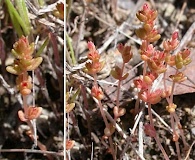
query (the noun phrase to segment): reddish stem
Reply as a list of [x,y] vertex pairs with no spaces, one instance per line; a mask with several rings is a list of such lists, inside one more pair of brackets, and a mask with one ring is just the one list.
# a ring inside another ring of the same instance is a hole
[[[121,84],[122,80],[120,79],[119,78],[117,89],[116,102],[116,106],[118,109],[119,112],[119,107],[120,103],[119,105],[120,94]],[[125,63],[122,64],[121,74],[121,78],[122,78],[125,65]],[[116,116],[115,117],[114,116],[115,122],[118,117]]]
[[[103,110],[103,107],[101,101],[102,100],[98,100],[98,106],[99,108],[103,119],[106,127],[107,128],[109,129],[110,128],[109,125],[108,121]],[[109,143],[111,148],[113,159],[116,160],[115,150],[114,147],[113,142],[111,136],[109,136]],[[95,74],[93,75],[94,79],[94,86],[97,86],[98,88],[97,79],[97,74]]]
[[[160,142],[159,137],[158,138],[157,134],[155,134],[154,138],[161,151],[162,152],[165,159],[168,160],[169,160],[169,158],[164,149]],[[151,127],[152,125],[152,129],[153,127],[155,131],[154,124],[151,110],[151,105],[149,102],[148,107],[148,111]]]

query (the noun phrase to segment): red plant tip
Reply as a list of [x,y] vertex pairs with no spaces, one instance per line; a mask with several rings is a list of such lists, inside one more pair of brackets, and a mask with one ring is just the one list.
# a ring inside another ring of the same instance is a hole
[[88,44],[88,48],[91,52],[92,51],[96,50],[95,46],[93,42],[89,41]]
[[89,60],[93,61],[91,62],[87,62],[85,66],[86,66],[86,72],[88,72],[90,74],[95,74],[102,70],[103,66],[104,66],[104,62],[100,62],[100,56],[98,52],[95,47],[94,43],[90,41],[89,40],[88,45],[89,52],[87,56]]
[[153,23],[154,19],[155,20],[157,16],[157,11],[155,10],[150,9],[149,5],[148,5],[146,2],[143,6],[142,10],[138,11],[136,15],[138,19],[142,22],[145,22],[146,24]]
[[31,56],[34,51],[34,43],[29,44],[28,38],[23,36],[18,40],[18,41],[14,43],[12,51],[12,53],[17,57],[15,58],[22,59],[25,57],[29,59],[31,59]]
[[91,90],[91,92],[92,96],[96,98],[97,100],[101,100],[105,97],[104,96],[103,92],[101,88],[97,86],[93,86]]
[[149,9],[149,7],[147,3],[146,2],[143,6],[143,11],[147,12]]
[[118,44],[117,48],[121,54],[123,52],[124,46],[121,42],[120,44]]
[[172,36],[172,40],[178,39],[178,32],[176,31],[174,32],[173,32]]
[[178,33],[176,30],[175,33],[174,31],[170,40],[167,40],[163,41],[163,46],[166,51],[171,51],[175,50],[179,43],[178,38]]
[[128,63],[129,62],[133,55],[131,51],[131,46],[126,45],[124,46],[123,44],[119,44],[117,48],[121,54],[123,59],[124,64],[125,63]]
[[20,119],[20,120],[25,122],[29,120],[32,120],[38,118],[42,111],[42,107],[39,107],[29,106],[26,111],[26,113],[25,113],[21,110],[18,111],[18,115]]
[[59,14],[57,14],[59,18],[63,20],[64,18],[64,5],[61,1],[61,3],[58,3],[56,6],[58,13]]
[[27,82],[23,82],[22,87],[27,87],[28,83]]
[[98,62],[100,60],[100,56],[98,52],[95,50],[96,51],[91,51],[89,52],[87,58],[88,56],[88,59],[92,60],[94,62]]
[[98,62],[100,59],[100,55],[96,49],[94,44],[92,44],[94,43],[90,41],[89,43],[88,41],[88,47],[89,51],[88,56],[87,54],[88,59],[92,60],[94,62]]
[[180,53],[182,54],[182,58],[185,59],[188,57],[189,57],[190,53],[191,53],[189,49],[185,49]]

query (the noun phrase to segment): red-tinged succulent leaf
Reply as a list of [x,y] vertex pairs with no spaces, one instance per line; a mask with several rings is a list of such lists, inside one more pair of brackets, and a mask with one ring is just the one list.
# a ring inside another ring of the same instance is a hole
[[143,13],[139,12],[135,14],[137,15],[136,16],[141,22],[145,22],[147,19],[147,18]]
[[103,92],[101,88],[97,86],[93,86],[91,90],[91,92],[92,96],[96,98],[97,100],[101,100],[105,97],[104,96]]
[[170,75],[169,77],[175,82],[179,83],[184,81],[188,78],[185,76],[184,75],[182,72],[178,72],[178,73],[174,75]]
[[92,51],[96,50],[95,46],[93,42],[89,41],[88,44],[88,48],[91,52]]
[[161,37],[161,36],[162,35],[159,34],[155,35],[147,40],[151,41],[149,42],[154,42],[159,40]]
[[28,116],[27,114],[26,116],[28,120],[32,120],[38,118],[42,111],[42,107],[39,107],[29,106],[27,112]]
[[75,143],[75,141],[73,140],[67,140],[66,138],[66,150],[68,150],[72,149]]
[[172,140],[175,142],[177,142],[179,138],[179,136],[176,132],[175,134],[174,132]]
[[143,26],[146,31],[149,32],[153,29],[153,25],[149,24],[144,24]]
[[183,63],[186,67],[188,65],[192,62],[191,58],[187,57],[189,58],[186,58],[183,62]]
[[183,60],[184,58],[185,60],[188,56],[189,58],[190,53],[191,53],[189,49],[186,49],[181,52]]
[[175,64],[175,55],[167,55],[165,59],[165,62],[170,66],[174,66]]
[[179,36],[177,31],[173,32],[172,36],[172,40],[174,40],[178,38]]
[[135,32],[138,37],[143,40],[146,40],[147,38],[147,34],[145,30],[146,29],[141,28],[139,30],[138,28]]
[[21,110],[18,111],[18,116],[21,121],[25,122],[29,119],[26,119],[23,111]]
[[58,12],[57,16],[61,19],[63,20],[64,18],[64,5],[61,1],[61,3],[58,3],[56,6]]
[[163,92],[159,89],[155,90],[155,91],[150,93],[147,91],[140,91],[138,95],[140,99],[144,101],[145,102],[152,104],[156,104],[156,103],[160,102],[162,93]]
[[126,109],[124,108],[118,108],[116,105],[113,109],[113,111],[115,118],[121,117],[122,116],[126,113]]
[[[175,85],[173,94],[175,95],[179,95],[189,93],[194,93],[195,91],[195,83],[194,85],[195,80],[195,76],[194,72],[195,68],[195,56],[191,56],[192,62],[181,70],[184,75],[187,76],[188,79],[183,82],[179,83],[176,83]],[[167,71],[166,72],[166,78],[165,76],[167,86],[172,86],[172,81],[169,77],[170,75],[174,75],[176,73],[176,69],[173,67],[168,67]],[[163,85],[163,81],[161,85],[162,87]],[[195,50],[193,51],[191,52],[193,53]]]
[[158,104],[156,103],[160,102],[162,93],[162,90],[158,89],[148,95],[148,102],[151,104]]
[[27,71],[31,71],[34,70],[42,63],[43,59],[42,57],[36,57],[38,58],[34,58],[31,60],[31,64],[28,66],[26,68]]
[[126,109],[124,108],[119,108],[118,114],[119,116],[123,116],[126,112]]
[[117,48],[120,53],[123,53],[124,47],[125,46],[121,43],[119,44],[118,44]]
[[75,103],[69,103],[71,104],[66,104],[66,113],[68,113],[72,111],[75,106]]
[[23,88],[25,89],[20,90],[21,95],[25,96],[30,94],[31,92],[31,90],[27,88]]
[[15,75],[19,75],[21,72],[20,68],[17,66],[7,66],[6,68],[7,72],[8,72]]
[[143,80],[146,84],[151,85],[157,77],[158,76],[157,73],[153,72],[147,72],[145,76],[144,75]]
[[104,134],[108,137],[112,135],[115,131],[115,126],[114,128],[113,124],[109,123],[107,127],[109,127],[104,129]]
[[142,101],[147,102],[148,100],[148,95],[146,91],[140,91],[138,94],[138,96]]
[[22,74],[20,74],[16,79],[16,83],[17,87],[22,95],[29,95],[31,93],[32,85],[32,79],[29,75],[28,78],[24,79],[24,75]]
[[133,55],[131,51],[131,47],[129,46],[125,46],[124,50],[122,54],[123,61],[124,63],[128,63],[131,59]]
[[122,69],[120,67],[116,66],[115,66],[113,70],[111,70],[111,75],[116,79],[120,80],[122,75]]

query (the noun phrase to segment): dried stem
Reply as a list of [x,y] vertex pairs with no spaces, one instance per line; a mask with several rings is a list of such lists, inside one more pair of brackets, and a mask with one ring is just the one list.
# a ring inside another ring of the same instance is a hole
[[1,153],[6,152],[20,152],[29,153],[44,154],[50,154],[51,155],[63,157],[64,155],[64,153],[60,153],[51,151],[44,151],[40,150],[28,149],[0,149],[0,151]]

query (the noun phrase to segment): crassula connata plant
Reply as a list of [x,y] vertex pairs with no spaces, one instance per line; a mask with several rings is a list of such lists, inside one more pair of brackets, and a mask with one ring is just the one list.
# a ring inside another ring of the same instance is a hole
[[[31,127],[31,134],[34,135],[35,129],[33,124],[35,119],[41,114],[42,108],[37,106],[33,105],[27,103],[27,99],[31,94],[33,86],[32,78],[29,74],[28,72],[30,71],[34,71],[41,63],[43,59],[41,58],[43,57],[33,57],[34,49],[34,43],[29,44],[28,37],[26,37],[22,36],[18,41],[14,43],[12,51],[12,53],[14,56],[14,61],[12,65],[11,66],[7,66],[6,69],[9,73],[16,75],[16,84],[17,88],[22,96],[23,104],[23,109],[18,111],[18,115],[21,121],[27,122]],[[33,137],[36,143],[36,137]]]
[[129,62],[131,59],[133,55],[133,53],[131,51],[131,46],[120,44],[119,44],[117,48],[121,55],[123,61],[122,63],[122,67],[120,67],[116,65],[112,71],[111,70],[111,75],[116,79],[118,80],[117,92],[116,99],[116,105],[113,109],[114,117],[115,121],[116,119],[124,115],[126,111],[125,108],[120,108],[119,100],[120,94],[121,82],[127,78],[128,77],[128,73],[122,73],[124,72],[125,64]]
[[104,133],[107,138],[108,136],[111,152],[111,153],[114,159],[115,159],[115,152],[113,142],[111,137],[115,130],[114,126],[110,123],[109,123],[105,114],[103,110],[103,106],[101,101],[104,97],[104,94],[102,90],[98,85],[97,80],[97,73],[101,71],[103,69],[104,65],[105,62],[100,60],[100,55],[95,46],[93,43],[94,42],[88,42],[88,47],[89,51],[87,55],[88,59],[88,63],[87,61],[85,67],[85,72],[93,76],[94,81],[93,84],[91,91],[91,95],[97,100],[97,103],[104,121],[106,128],[105,126]]
[[[169,159],[169,158],[165,151],[160,142],[157,134],[155,130],[154,125],[153,119],[151,111],[151,106],[161,101],[162,98],[166,98],[169,105],[165,107],[170,114],[171,122],[171,126],[173,130],[173,141],[175,142],[177,153],[178,159],[181,159],[181,156],[178,141],[180,133],[185,147],[188,147],[184,137],[181,124],[180,125],[179,119],[175,112],[177,105],[173,101],[173,94],[175,83],[179,83],[184,81],[187,79],[183,73],[181,69],[189,64],[192,61],[189,57],[190,53],[189,49],[185,49],[173,55],[173,51],[177,48],[179,44],[178,35],[177,31],[173,32],[171,39],[163,41],[163,50],[158,50],[152,43],[160,39],[160,35],[155,27],[155,20],[157,17],[157,11],[150,9],[149,5],[145,4],[142,9],[138,12],[136,16],[142,23],[142,27],[136,31],[137,36],[143,41],[140,47],[140,54],[141,58],[144,62],[143,75],[139,78],[134,80],[134,83],[137,88],[139,88],[138,99],[144,102],[148,105],[148,112],[150,119],[150,123],[145,126],[146,135],[147,134],[155,139],[164,156],[165,159]],[[175,68],[175,74],[169,76],[172,81],[172,86],[167,86],[165,79],[165,74],[170,66]],[[162,80],[163,82],[163,88],[158,88],[158,86],[155,86],[155,81],[158,81],[160,76],[163,76]],[[176,131],[176,126],[180,126],[179,128],[180,132]],[[136,106],[136,111],[139,111],[138,106]]]
[[[134,112],[135,120],[146,107],[149,119],[149,122],[144,122],[143,128],[141,129],[130,130],[130,134],[128,137],[124,134],[123,138],[129,142],[133,139],[131,147],[138,147],[134,145],[139,139],[137,136],[140,130],[151,138],[154,139],[156,144],[162,152],[164,159],[169,160],[170,157],[164,148],[158,132],[156,129],[156,123],[154,120],[152,113],[152,107],[157,104],[163,99],[166,99],[167,103],[164,107],[169,115],[172,135],[172,140],[175,144],[175,151],[179,159],[183,158],[180,152],[179,139],[181,139],[185,149],[188,147],[178,115],[176,114],[177,104],[174,103],[173,98],[174,89],[176,83],[181,83],[187,79],[182,70],[191,62],[189,49],[184,49],[176,53],[174,53],[180,43],[179,38],[179,34],[176,30],[170,35],[170,39],[167,39],[162,42],[162,47],[156,45],[158,40],[160,40],[161,36],[155,22],[158,16],[157,11],[150,8],[148,4],[144,4],[143,8],[137,12],[136,16],[142,25],[140,28],[135,31],[137,36],[141,39],[141,43],[139,52],[141,59],[143,62],[143,71],[141,75],[133,80],[133,84],[137,91],[137,95],[134,97],[136,100]],[[118,159],[121,149],[119,152],[117,146],[118,141],[113,142],[112,136],[113,136],[116,130],[120,132],[118,127],[117,127],[126,111],[125,107],[121,107],[120,100],[120,96],[122,81],[128,78],[129,74],[125,72],[125,65],[132,61],[133,53],[130,46],[126,44],[118,44],[117,49],[122,59],[122,63],[113,67],[110,74],[118,81],[116,92],[116,101],[112,102],[114,104],[110,116],[104,107],[102,103],[105,97],[104,88],[99,87],[97,74],[103,69],[105,62],[100,58],[101,56],[92,41],[87,43],[88,51],[84,72],[92,76],[93,80],[92,87],[90,88],[91,94],[99,109],[105,125],[102,139],[109,143],[109,145],[105,144],[114,159]],[[75,104],[67,103],[67,113],[75,107]],[[171,67],[175,68],[175,73],[167,75],[170,68]],[[138,155],[137,159],[144,157],[138,151],[137,155]],[[168,85],[167,80],[167,76],[170,82],[171,80],[171,85]],[[143,146],[142,150],[144,150]]]

